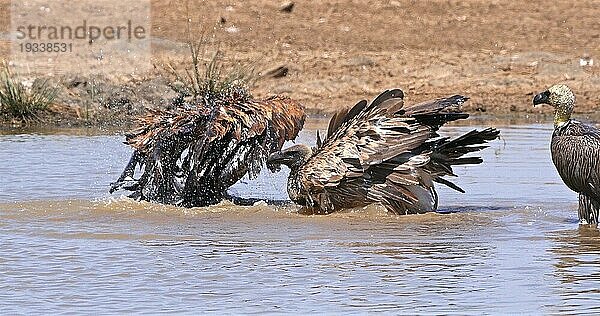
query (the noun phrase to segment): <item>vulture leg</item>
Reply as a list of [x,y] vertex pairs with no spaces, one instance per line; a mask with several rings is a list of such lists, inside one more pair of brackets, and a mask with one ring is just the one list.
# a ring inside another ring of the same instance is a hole
[[257,202],[263,201],[262,199],[254,198],[244,198],[231,195],[228,192],[224,194],[224,198],[230,201],[236,205],[243,206],[252,206]]
[[600,211],[600,202],[593,199],[583,194],[579,194],[579,205],[578,212],[579,218],[581,222],[585,222],[587,224],[597,224]]
[[144,162],[144,156],[136,150],[133,153],[129,161],[124,170],[116,182],[111,183],[111,187],[109,192],[111,193],[122,188],[129,190],[134,190],[135,186],[136,186],[137,182],[133,177],[135,172],[135,169],[138,164],[142,165]]

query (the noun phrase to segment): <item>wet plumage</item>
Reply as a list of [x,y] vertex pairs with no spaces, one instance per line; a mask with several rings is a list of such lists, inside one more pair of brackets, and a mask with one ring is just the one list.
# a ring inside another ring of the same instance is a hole
[[565,85],[556,85],[535,96],[533,104],[549,104],[555,108],[554,131],[552,136],[551,147],[552,160],[563,182],[572,190],[579,193],[579,204],[578,213],[580,221],[587,223],[598,223],[600,207],[600,131],[595,127],[570,119],[575,103],[575,97],[571,90]]
[[459,95],[408,106],[404,106],[402,90],[396,89],[384,92],[369,104],[363,100],[350,109],[338,113],[331,119],[326,137],[323,141],[317,135],[317,148],[311,148],[305,145],[297,145],[270,156],[267,165],[272,170],[277,170],[282,163],[291,169],[287,187],[290,198],[297,203],[312,208],[319,213],[329,213],[340,209],[365,206],[374,203],[382,203],[387,210],[396,214],[422,213],[436,210],[438,203],[434,182],[442,183],[456,190],[463,192],[458,186],[443,177],[454,176],[452,165],[477,164],[483,161],[478,157],[463,157],[468,153],[478,151],[486,147],[485,143],[496,138],[499,132],[491,128],[480,131],[474,130],[453,140],[439,137],[437,130],[447,122],[467,118],[468,114],[461,112],[460,107],[468,98]]
[[[189,207],[194,206],[203,206],[217,203],[226,197],[226,190],[247,174],[251,177],[256,176],[270,153],[280,150],[285,140],[293,140],[301,129],[305,120],[304,108],[298,103],[286,97],[276,96],[260,100],[256,100],[242,93],[234,94],[209,98],[200,98],[192,102],[182,102],[172,110],[152,110],[138,120],[138,127],[126,136],[126,143],[136,149],[131,159],[118,181],[112,185],[111,192],[122,187],[133,192],[130,196],[137,199]],[[137,179],[132,179],[137,164],[142,168],[142,175]]]

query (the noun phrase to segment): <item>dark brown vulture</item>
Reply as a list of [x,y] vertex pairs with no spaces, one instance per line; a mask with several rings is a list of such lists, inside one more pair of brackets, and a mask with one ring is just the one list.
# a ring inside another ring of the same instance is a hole
[[[197,98],[195,102],[182,102],[172,110],[152,110],[145,116],[138,119],[139,126],[126,136],[126,143],[134,148],[134,152],[122,175],[111,187],[111,192],[121,188],[132,191],[131,198],[187,207],[204,206],[219,203],[226,195],[227,189],[247,174],[251,177],[255,177],[270,154],[280,150],[285,141],[294,139],[302,128],[305,118],[304,108],[298,103],[286,97],[278,96],[257,100],[242,92],[238,93],[229,93],[225,96]],[[138,179],[134,179],[135,165],[139,165],[143,172]]]
[[572,190],[579,194],[579,202],[578,215],[581,223],[594,224],[599,223],[600,207],[600,130],[593,126],[582,123],[571,118],[575,103],[575,96],[568,86],[560,84],[551,87],[547,90],[534,96],[533,105],[548,104],[555,108],[554,121],[554,130],[551,142],[551,153],[553,162],[564,183]]
[[397,214],[423,213],[436,210],[439,203],[433,182],[441,183],[461,192],[465,191],[442,177],[455,176],[451,166],[482,163],[482,159],[478,157],[462,157],[466,154],[486,148],[485,143],[498,137],[499,131],[490,127],[481,131],[474,130],[452,140],[439,136],[436,131],[447,122],[467,118],[468,114],[460,112],[460,105],[469,98],[457,95],[404,107],[402,90],[396,89],[383,92],[369,104],[363,100],[350,109],[337,113],[330,121],[326,138],[322,141],[317,133],[317,148],[311,148],[305,145],[297,145],[271,155],[266,163],[270,170],[276,171],[282,163],[291,169],[287,187],[290,199],[299,204],[309,207],[315,213],[328,213],[345,208],[361,207],[374,203],[382,203],[389,212]]

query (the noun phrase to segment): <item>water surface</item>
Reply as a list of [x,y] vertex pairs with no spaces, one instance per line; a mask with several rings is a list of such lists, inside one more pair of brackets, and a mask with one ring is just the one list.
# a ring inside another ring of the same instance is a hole
[[[295,205],[271,206],[261,202],[245,208],[226,202],[213,207],[186,209],[131,201],[124,197],[107,195],[108,184],[117,178],[130,153],[120,136],[4,133],[0,138],[0,307],[3,313],[145,313],[172,312],[193,314],[202,311],[223,313],[283,312],[361,313],[383,311],[405,314],[422,313],[600,313],[599,273],[600,235],[597,229],[578,225],[576,196],[561,183],[549,157],[550,124],[502,127],[502,138],[483,152],[484,165],[458,167],[456,183],[468,191],[465,195],[439,185],[441,213],[393,217],[377,206],[322,216],[298,215]],[[256,180],[245,180],[231,189],[236,195],[274,200],[285,199],[285,172],[274,175],[266,172]],[[451,126],[444,131],[454,137],[478,126]],[[301,141],[313,141],[314,130],[302,133]]]

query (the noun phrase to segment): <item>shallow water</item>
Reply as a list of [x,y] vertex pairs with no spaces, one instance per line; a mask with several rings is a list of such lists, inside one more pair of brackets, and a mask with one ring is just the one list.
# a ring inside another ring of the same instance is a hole
[[[187,209],[131,201],[124,197],[107,195],[108,184],[117,178],[130,152],[117,136],[42,134],[0,134],[0,308],[2,314],[43,312],[82,313],[178,312],[191,314],[198,311],[240,313],[263,312],[292,312],[359,313],[385,311],[404,314],[421,313],[600,313],[599,272],[600,234],[597,229],[577,225],[576,196],[560,182],[549,157],[550,124],[502,127],[502,138],[483,152],[485,161],[482,165],[457,168],[457,183],[468,192],[464,195],[439,186],[441,213],[407,216],[392,216],[376,206],[324,216],[297,215],[295,205],[271,206],[261,203],[245,208],[225,202],[215,207]],[[232,190],[233,194],[275,200],[285,199],[285,174],[264,174],[259,179],[238,184]],[[445,129],[447,135],[458,135],[476,127],[453,126]],[[305,131],[301,139],[312,140],[315,131]]]

